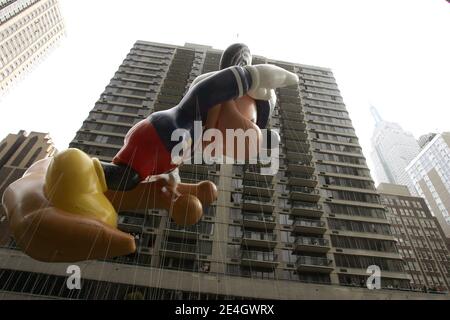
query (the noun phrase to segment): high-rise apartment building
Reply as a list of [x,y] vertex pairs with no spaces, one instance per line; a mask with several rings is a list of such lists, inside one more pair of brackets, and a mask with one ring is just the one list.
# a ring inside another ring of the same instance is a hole
[[431,213],[424,199],[420,197],[412,196],[406,186],[382,183],[378,187],[383,202],[388,208],[388,218],[391,223],[391,229],[396,240],[400,253],[404,260],[405,264],[405,268],[411,276],[412,280],[412,285],[416,288],[420,288],[433,291],[448,291],[450,278],[450,255],[443,237],[442,230],[436,218]]
[[[254,64],[271,62],[300,75],[300,85],[277,90],[278,102],[269,124],[274,129],[279,129],[282,138],[279,157],[280,169],[275,176],[260,175],[260,165],[233,166],[229,165],[181,165],[179,174],[184,182],[211,180],[218,185],[219,199],[209,208],[205,208],[204,216],[196,226],[184,227],[174,224],[163,210],[128,211],[119,213],[119,228],[135,235],[138,249],[134,254],[109,260],[76,263],[82,268],[82,290],[69,291],[65,286],[66,265],[39,263],[11,250],[0,271],[0,290],[10,292],[21,290],[21,294],[38,293],[49,297],[115,299],[133,297],[178,299],[255,298],[290,299],[343,299],[430,298],[421,293],[408,291],[411,278],[405,271],[386,217],[386,211],[375,188],[351,122],[331,71],[327,69],[285,62],[254,56]],[[126,131],[153,112],[173,107],[178,103],[191,83],[198,75],[218,69],[221,51],[205,46],[190,44],[183,46],[137,41],[69,145],[109,162],[121,147]],[[366,289],[367,268],[377,264],[382,270],[382,290]],[[25,285],[29,280],[40,284],[31,288]],[[389,287],[402,288],[406,290],[384,290]],[[10,278],[19,279],[11,284]]]
[[[0,200],[5,189],[14,181],[22,177],[25,171],[36,161],[53,155],[56,150],[48,134],[45,133],[33,132],[29,134],[22,130],[17,134],[10,134],[0,142]],[[7,225],[6,216],[4,208],[0,205],[0,245],[8,245],[10,241],[10,236]]]
[[54,47],[56,42],[60,39],[64,32],[64,27],[57,0],[0,0],[0,93],[7,90],[11,85],[37,62],[50,48]]
[[371,112],[375,121],[375,129],[373,133],[371,141],[372,145],[372,150],[371,155],[375,168],[375,176],[378,183],[384,182],[388,183],[404,185],[408,186],[411,193],[415,195],[417,192],[405,169],[411,160],[419,154],[420,150],[420,146],[412,134],[403,130],[399,124],[383,120],[376,109],[372,105]]
[[435,136],[410,163],[407,167],[406,170],[414,184],[420,196],[425,199],[432,212],[439,222],[446,236],[450,241],[450,148],[450,132],[443,132]]

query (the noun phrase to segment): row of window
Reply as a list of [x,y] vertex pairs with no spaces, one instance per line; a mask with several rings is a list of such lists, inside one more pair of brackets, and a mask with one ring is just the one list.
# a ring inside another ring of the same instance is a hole
[[307,120],[316,121],[326,122],[328,123],[344,125],[352,126],[352,124],[351,120],[347,119],[343,119],[337,118],[330,116],[319,115],[307,114],[306,117]]
[[339,230],[343,230],[355,232],[376,233],[378,234],[389,235],[391,234],[390,226],[388,224],[372,223],[360,221],[346,220],[336,219],[332,218],[328,218],[328,222],[330,229]]
[[334,247],[343,248],[363,250],[379,251],[384,252],[389,252],[396,253],[397,249],[394,241],[386,240],[373,239],[342,236],[335,235],[331,235],[331,242]]
[[351,146],[339,144],[318,142],[313,141],[312,144],[312,148],[317,149],[335,151],[339,152],[352,153],[362,155],[362,151],[361,147]]
[[374,217],[372,218],[386,219],[385,210],[380,208],[376,208],[357,206],[353,206],[338,204],[334,204],[324,203],[323,206],[325,212],[336,214],[341,214],[353,216]]
[[381,271],[403,272],[404,268],[402,260],[398,260],[386,258],[366,256],[346,255],[339,254],[335,254],[335,262],[337,267],[352,268],[362,269],[366,270],[369,266],[374,265],[380,267]]
[[367,177],[371,177],[369,169],[350,167],[338,165],[317,164],[316,167],[319,172],[336,173],[348,175]]
[[364,189],[375,190],[375,187],[373,181],[366,180],[362,180],[346,178],[341,178],[329,176],[324,176],[320,175],[319,178],[319,182],[323,185],[330,185],[343,186],[347,187]]
[[355,134],[355,130],[352,128],[335,126],[331,125],[322,124],[310,123],[308,125],[310,129],[322,130],[327,131],[331,131],[339,133]]
[[362,193],[358,192],[337,190],[332,190],[326,189],[328,190],[322,190],[325,196],[330,198],[350,201],[354,201],[371,203],[380,204],[379,195],[377,194]]

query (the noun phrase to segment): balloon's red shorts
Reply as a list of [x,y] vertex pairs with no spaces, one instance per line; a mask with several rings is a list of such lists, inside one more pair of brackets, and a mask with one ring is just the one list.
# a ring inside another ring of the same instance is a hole
[[178,166],[171,163],[171,155],[161,140],[157,132],[148,119],[144,119],[131,128],[125,137],[124,145],[114,158],[112,163],[119,164],[124,164],[129,166],[135,170],[138,173],[142,180],[150,176],[165,173],[177,167]]

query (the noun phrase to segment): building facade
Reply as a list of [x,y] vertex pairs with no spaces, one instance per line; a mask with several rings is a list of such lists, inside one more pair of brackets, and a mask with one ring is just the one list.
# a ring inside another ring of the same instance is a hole
[[377,187],[388,210],[388,218],[391,223],[391,228],[398,245],[400,253],[404,259],[405,263],[405,268],[411,276],[412,284],[415,288],[421,288],[425,290],[438,291],[448,291],[450,278],[450,257],[442,231],[437,219],[433,217],[424,199],[420,197],[412,196],[406,186],[387,184],[381,184]]
[[[227,298],[316,299],[343,299],[429,298],[420,293],[409,291],[410,277],[405,270],[387,219],[385,209],[376,190],[349,117],[330,69],[285,62],[254,56],[253,64],[264,63],[276,64],[299,75],[300,85],[277,90],[278,102],[270,121],[270,128],[280,130],[281,139],[278,174],[269,176],[260,174],[260,165],[184,165],[180,167],[180,176],[185,183],[211,179],[219,188],[219,198],[211,207],[205,208],[203,217],[197,225],[183,228],[173,223],[165,211],[152,209],[119,213],[119,228],[136,236],[137,253],[105,261],[81,262],[83,290],[71,292],[64,287],[65,265],[38,263],[17,252],[8,252],[10,259],[2,265],[4,279],[19,277],[18,285],[5,285],[0,290],[11,292],[24,287],[29,278],[50,284],[39,291],[40,295],[69,298],[101,298],[123,299],[131,296],[152,299],[200,298],[205,299]],[[153,112],[170,108],[178,103],[191,83],[198,75],[218,69],[221,51],[205,46],[190,44],[183,46],[137,41],[107,86],[70,145],[104,161],[110,161],[121,147],[126,131]],[[382,290],[366,289],[367,267],[376,264],[382,269]],[[405,290],[385,290],[391,286]]]
[[447,239],[450,240],[450,146],[450,132],[444,132],[435,136],[422,150],[419,155],[412,160],[406,169],[418,192],[421,197],[425,198],[429,207],[434,215],[438,220],[444,232]]
[[[36,132],[32,132],[29,134],[22,130],[17,134],[10,134],[0,142],[0,199],[6,188],[14,181],[22,177],[25,171],[36,161],[51,156],[56,152],[53,143],[48,134]],[[7,225],[6,216],[4,208],[0,205],[0,245],[8,246],[11,241]]]
[[420,153],[420,146],[412,134],[403,130],[399,124],[391,122],[384,121],[381,117],[376,109],[372,106],[371,111],[375,121],[375,129],[371,138],[372,148],[371,156],[374,164],[375,176],[378,183],[382,182],[395,184],[406,185],[412,194],[417,194],[413,184],[405,169],[411,160],[415,158]]
[[28,70],[34,65],[57,43],[64,33],[64,27],[57,0],[0,0],[0,93],[4,92]]

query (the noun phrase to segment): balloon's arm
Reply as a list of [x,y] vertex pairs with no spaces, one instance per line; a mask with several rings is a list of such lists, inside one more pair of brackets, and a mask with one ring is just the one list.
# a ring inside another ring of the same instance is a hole
[[215,74],[216,73],[215,71],[207,73],[203,74],[202,74],[196,77],[191,84],[189,88],[190,89],[194,86],[201,81],[206,79]]
[[[249,71],[245,67],[235,66],[215,72],[211,75],[207,75],[191,87],[175,109],[178,115],[178,123],[181,127],[185,127],[194,119],[198,119],[199,114],[203,122],[205,121],[209,110],[215,106],[230,100],[233,100],[246,94],[249,90],[252,84],[252,77]],[[186,125],[182,122],[186,122]]]
[[[170,210],[174,197],[161,191],[168,184],[164,179],[148,182],[142,182],[135,188],[129,191],[107,191],[105,194],[111,202],[117,211],[130,210],[140,210],[156,208]],[[204,181],[197,184],[178,183],[176,187],[177,192],[181,194],[189,194],[197,197],[204,206],[210,205],[217,197],[217,190],[214,184],[208,181]]]

